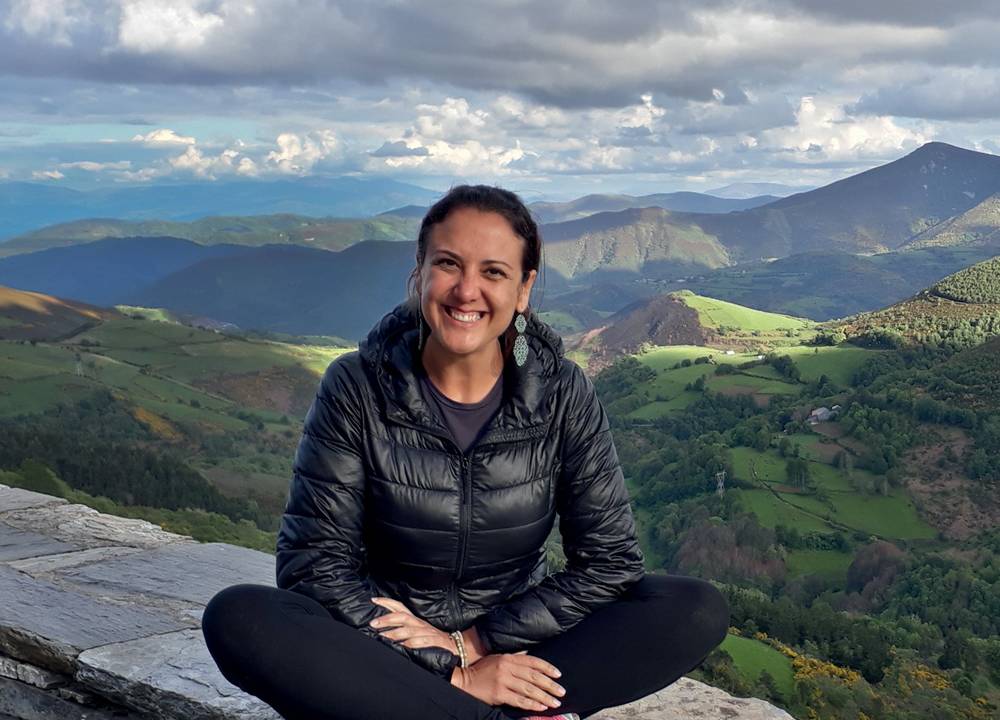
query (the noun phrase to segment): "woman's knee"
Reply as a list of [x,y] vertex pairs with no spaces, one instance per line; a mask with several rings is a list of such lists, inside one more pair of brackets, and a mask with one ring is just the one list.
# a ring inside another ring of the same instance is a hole
[[248,628],[259,625],[254,620],[268,604],[268,596],[274,589],[261,585],[242,584],[228,587],[217,593],[205,607],[202,617],[202,630],[206,644],[213,657],[220,666],[232,655],[240,654],[247,642],[253,642],[253,638],[247,636]]
[[632,595],[638,600],[658,605],[663,615],[681,620],[688,630],[711,643],[709,650],[722,642],[728,630],[730,617],[729,605],[724,595],[708,581],[686,576],[648,574],[633,589]]

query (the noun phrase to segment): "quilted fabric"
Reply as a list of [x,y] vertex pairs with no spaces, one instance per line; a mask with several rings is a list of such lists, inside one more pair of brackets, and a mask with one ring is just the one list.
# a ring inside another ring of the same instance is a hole
[[[526,331],[530,354],[523,368],[507,362],[504,397],[501,408],[479,440],[464,454],[422,398],[413,368],[418,361],[416,316],[405,302],[384,317],[354,351],[338,357],[327,369],[305,423],[277,546],[277,586],[306,594],[321,602],[334,617],[392,646],[431,671],[448,677],[459,658],[444,648],[409,649],[371,630],[368,621],[389,611],[369,601],[378,595],[395,598],[432,625],[449,632],[475,624],[490,653],[516,652],[570,628],[593,610],[612,601],[643,576],[643,560],[618,458],[603,409],[590,382],[576,364],[563,357],[561,338],[531,313]],[[558,514],[567,562],[565,570],[549,574],[543,545]]]

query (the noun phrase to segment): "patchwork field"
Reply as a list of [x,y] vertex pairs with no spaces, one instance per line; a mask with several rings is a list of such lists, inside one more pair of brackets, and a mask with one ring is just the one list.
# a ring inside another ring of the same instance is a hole
[[733,658],[734,665],[743,677],[752,682],[756,682],[762,672],[767,671],[774,680],[777,688],[785,699],[792,699],[794,691],[794,675],[790,659],[774,648],[758,640],[729,634],[720,647]]

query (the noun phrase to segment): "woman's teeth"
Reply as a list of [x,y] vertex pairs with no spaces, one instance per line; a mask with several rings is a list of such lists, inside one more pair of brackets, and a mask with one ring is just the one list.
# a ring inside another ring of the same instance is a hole
[[454,309],[448,308],[447,311],[451,317],[462,322],[474,322],[480,319],[482,315],[478,312],[468,313],[460,313]]

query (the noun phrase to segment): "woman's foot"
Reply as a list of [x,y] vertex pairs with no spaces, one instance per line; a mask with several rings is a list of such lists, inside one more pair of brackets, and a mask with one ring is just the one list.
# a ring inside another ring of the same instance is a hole
[[522,718],[522,720],[580,720],[580,716],[574,713],[568,713],[552,716],[530,716]]

